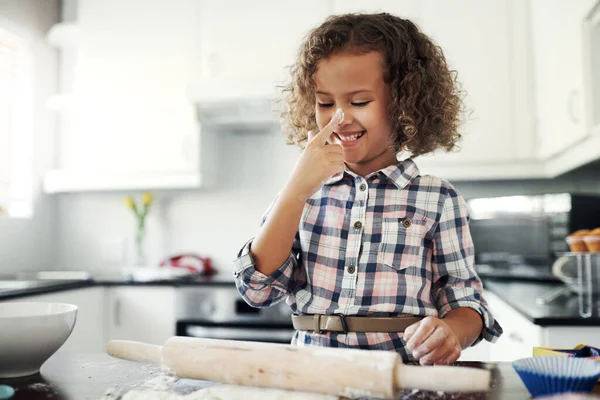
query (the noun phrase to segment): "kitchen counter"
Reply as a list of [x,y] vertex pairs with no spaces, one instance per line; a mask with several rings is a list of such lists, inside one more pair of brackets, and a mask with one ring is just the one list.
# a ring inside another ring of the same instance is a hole
[[554,289],[565,286],[561,283],[490,279],[483,279],[484,288],[492,292],[530,321],[539,326],[600,326],[600,315],[596,312],[591,318],[582,318],[579,314],[578,296],[574,294],[560,297],[554,300],[550,304],[544,305],[537,304],[536,299]]
[[6,286],[0,285],[0,301],[26,297],[34,295],[58,292],[68,290],[80,289],[97,285],[97,282],[90,280],[42,280],[38,281],[8,280],[1,280],[0,282],[6,282],[25,283],[20,287],[20,285],[6,284]]
[[[581,318],[579,314],[578,297],[574,295],[559,297],[547,305],[538,305],[536,299],[556,288],[563,286],[562,283],[542,281],[522,280],[491,278],[482,278],[485,289],[491,291],[533,323],[542,326],[600,326],[600,317],[597,313],[590,318]],[[176,286],[234,286],[233,276],[229,274],[218,274],[211,276],[201,276],[193,275],[181,277],[176,279],[147,280],[136,280],[116,274],[95,276],[91,279],[81,280],[59,280],[45,281],[43,285],[28,287],[3,289],[1,283],[8,281],[0,279],[0,301],[21,298],[28,296],[96,286]]]
[[[112,358],[105,354],[79,354],[59,352],[44,364],[40,374],[31,377],[9,380],[0,378],[0,384],[9,384],[17,390],[13,400],[28,400],[47,399],[74,400],[93,399],[116,400],[132,388],[163,390],[167,389],[172,393],[186,394],[216,384],[212,382],[183,379],[177,380],[164,374],[160,366],[135,363]],[[455,400],[466,399],[483,399],[510,400],[529,399],[530,395],[509,363],[478,363],[471,362],[457,364],[474,367],[491,369],[492,373],[492,391],[488,393],[454,393],[428,392],[407,390],[402,392],[397,399],[451,399]]]
[[[14,285],[13,282],[17,283],[22,282],[33,282],[33,279],[16,279],[13,277],[0,277],[0,300],[7,300],[41,294],[50,293],[96,286],[103,286],[107,287],[118,286],[199,286],[203,285],[218,286],[234,286],[234,278],[228,274],[217,274],[210,276],[202,276],[194,275],[186,276],[174,279],[134,279],[127,276],[115,274],[106,274],[87,279],[70,279],[36,280],[37,284],[26,287],[28,285]],[[2,286],[3,281],[8,283],[6,287]]]

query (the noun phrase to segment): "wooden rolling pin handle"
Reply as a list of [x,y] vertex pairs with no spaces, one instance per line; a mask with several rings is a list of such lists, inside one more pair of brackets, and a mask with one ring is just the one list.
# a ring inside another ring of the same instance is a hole
[[110,340],[107,345],[107,353],[111,356],[122,359],[144,363],[161,364],[162,362],[162,346],[154,345],[140,342],[121,340]]
[[435,366],[431,367],[423,366],[398,365],[394,375],[394,380],[395,386],[398,390],[407,389],[413,389],[452,392],[486,392],[490,390],[490,386],[491,374],[489,370],[472,368],[445,366]]
[[200,379],[232,384],[318,392],[351,397],[375,397],[393,399],[398,390],[413,389],[453,392],[490,391],[490,371],[472,368],[438,366],[430,367],[404,365],[398,353],[387,351],[369,351],[353,349],[335,349],[315,347],[300,347],[262,343],[179,337],[172,337],[162,346],[136,342],[115,340],[108,342],[107,353],[114,357],[139,362],[163,364],[172,370],[181,378]]

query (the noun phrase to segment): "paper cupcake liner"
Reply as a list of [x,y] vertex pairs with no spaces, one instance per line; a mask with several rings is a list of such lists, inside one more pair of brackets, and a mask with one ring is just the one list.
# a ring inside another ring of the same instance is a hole
[[546,395],[570,392],[576,392],[589,393],[594,387],[600,375],[600,363],[589,359],[553,356],[543,356],[526,358],[514,361],[512,365],[530,393],[534,397]]

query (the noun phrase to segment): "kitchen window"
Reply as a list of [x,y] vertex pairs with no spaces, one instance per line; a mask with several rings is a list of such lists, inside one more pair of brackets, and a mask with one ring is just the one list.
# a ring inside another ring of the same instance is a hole
[[33,57],[30,43],[0,26],[0,217],[30,218],[33,213],[33,111],[34,80],[33,71]]

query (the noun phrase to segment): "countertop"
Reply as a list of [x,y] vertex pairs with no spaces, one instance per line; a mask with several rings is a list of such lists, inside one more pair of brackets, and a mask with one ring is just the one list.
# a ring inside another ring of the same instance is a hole
[[[557,288],[564,287],[562,283],[543,281],[488,278],[482,278],[485,289],[494,293],[530,321],[541,326],[600,326],[600,317],[597,313],[589,318],[582,318],[579,314],[578,296],[574,295],[559,297],[547,305],[540,305],[536,303],[537,298]],[[210,276],[201,276],[195,275],[182,277],[175,279],[147,280],[135,280],[115,274],[109,275],[94,276],[93,279],[79,280],[46,280],[43,285],[27,288],[22,288],[3,290],[1,285],[2,277],[0,277],[0,301],[47,293],[97,286],[199,286],[205,285],[216,286],[234,286],[234,277],[229,274],[218,274]]]
[[[9,384],[17,390],[13,400],[29,400],[46,399],[75,400],[94,399],[115,400],[133,388],[142,389],[168,390],[173,393],[186,394],[216,384],[212,382],[183,379],[177,380],[167,375],[156,365],[140,364],[116,359],[100,353],[84,354],[63,353],[58,352],[42,366],[41,373],[31,377],[9,380],[0,378],[0,384]],[[397,399],[451,399],[455,400],[466,399],[481,399],[510,400],[529,399],[530,395],[513,369],[510,363],[487,363],[465,362],[457,365],[488,369],[492,371],[492,390],[488,393],[447,393],[404,390]]]
[[596,310],[594,315],[588,318],[582,318],[579,313],[579,300],[577,294],[571,294],[557,298],[547,305],[541,305],[536,302],[537,298],[557,288],[565,287],[562,283],[505,280],[491,279],[483,279],[484,289],[492,292],[530,321],[537,325],[544,326],[600,326],[600,316]]
[[[15,279],[14,277],[0,276],[0,301],[36,295],[97,286],[103,286],[107,287],[116,286],[199,286],[203,285],[218,286],[234,286],[234,276],[227,274],[217,274],[209,276],[191,275],[177,278],[165,279],[135,279],[126,276],[115,274],[106,274],[87,279],[46,279],[42,280],[28,279]],[[37,282],[30,287],[16,288],[12,287],[4,288],[2,282],[22,281]]]

